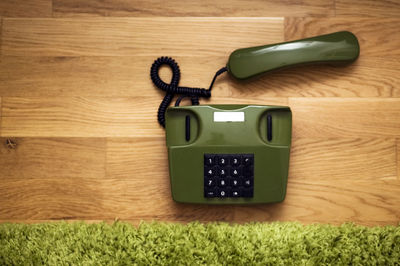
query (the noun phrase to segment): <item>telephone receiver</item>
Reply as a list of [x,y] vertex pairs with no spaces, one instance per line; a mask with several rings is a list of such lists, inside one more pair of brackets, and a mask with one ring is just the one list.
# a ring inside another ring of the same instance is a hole
[[358,58],[360,50],[358,41],[356,37],[353,33],[346,31],[342,31],[334,33],[303,39],[275,44],[238,49],[231,53],[226,67],[228,72],[232,76],[238,79],[245,79],[260,75],[264,73],[292,66],[311,64],[318,64],[325,63],[339,65],[352,63]]

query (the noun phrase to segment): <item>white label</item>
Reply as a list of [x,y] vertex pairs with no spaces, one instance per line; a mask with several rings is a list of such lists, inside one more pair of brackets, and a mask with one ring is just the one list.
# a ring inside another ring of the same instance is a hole
[[244,122],[244,112],[214,112],[214,122]]

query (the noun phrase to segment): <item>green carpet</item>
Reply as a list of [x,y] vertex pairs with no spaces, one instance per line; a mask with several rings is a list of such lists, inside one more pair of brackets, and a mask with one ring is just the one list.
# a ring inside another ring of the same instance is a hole
[[223,264],[236,265],[319,265],[323,264],[386,265],[400,265],[400,226],[373,227],[371,228],[346,224],[338,227],[326,225],[312,225],[304,226],[298,223],[259,223],[240,225],[191,223],[186,225],[167,223],[144,223],[137,227],[119,222],[109,225],[104,223],[94,224],[57,222],[52,223],[28,225],[24,224],[0,224],[0,265],[36,265],[41,264],[60,265],[73,264],[94,265],[107,264],[128,265],[132,264],[143,265],[196,265],[200,264],[215,265]]

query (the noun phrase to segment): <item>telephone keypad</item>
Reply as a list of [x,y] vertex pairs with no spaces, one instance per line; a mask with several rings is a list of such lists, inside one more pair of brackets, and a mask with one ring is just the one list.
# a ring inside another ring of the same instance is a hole
[[204,154],[204,197],[208,198],[212,198],[216,197],[220,198],[231,197],[253,197],[254,187],[254,154]]

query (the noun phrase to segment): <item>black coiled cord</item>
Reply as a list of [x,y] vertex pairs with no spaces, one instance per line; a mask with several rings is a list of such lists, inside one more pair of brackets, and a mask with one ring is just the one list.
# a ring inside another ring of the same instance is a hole
[[[207,98],[211,97],[211,90],[215,81],[217,76],[228,70],[224,67],[217,71],[210,85],[209,89],[200,88],[182,87],[178,86],[180,79],[180,70],[178,65],[175,60],[169,57],[161,57],[154,61],[151,67],[150,76],[153,82],[157,87],[166,92],[166,94],[159,107],[157,117],[158,117],[158,121],[161,126],[165,127],[165,113],[173,98],[176,93],[182,95],[176,100],[175,106],[179,106],[181,100],[185,97],[190,97],[191,99],[192,105],[199,105],[199,97]],[[162,65],[167,65],[171,68],[172,72],[172,78],[170,84],[165,83],[159,76],[159,70]]]

